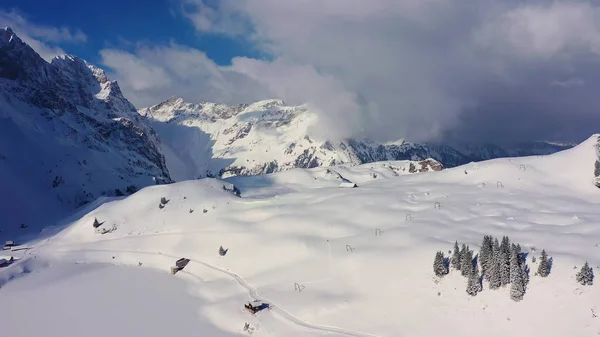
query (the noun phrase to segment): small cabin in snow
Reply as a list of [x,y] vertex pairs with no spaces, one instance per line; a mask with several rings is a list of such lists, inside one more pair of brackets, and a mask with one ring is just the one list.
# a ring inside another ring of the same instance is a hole
[[351,182],[342,182],[339,187],[344,188],[355,188],[359,186],[355,183]]
[[6,242],[3,248],[5,250],[7,250],[14,246],[15,246],[14,241],[6,241]]

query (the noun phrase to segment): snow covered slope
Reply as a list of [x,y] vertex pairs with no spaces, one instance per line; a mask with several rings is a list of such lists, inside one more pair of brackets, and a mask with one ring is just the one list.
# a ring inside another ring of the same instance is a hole
[[[600,332],[600,285],[582,286],[573,277],[586,260],[599,273],[600,257],[600,190],[594,184],[599,134],[578,146],[554,155],[492,160],[434,172],[392,175],[382,166],[343,167],[330,170],[360,182],[358,188],[342,188],[326,169],[294,170],[263,176],[230,178],[242,191],[241,198],[225,190],[231,187],[220,180],[205,179],[148,187],[122,200],[109,201],[73,222],[59,234],[35,244],[22,261],[0,271],[0,276],[33,259],[107,263],[156,268],[166,273],[180,256],[191,260],[187,267],[173,277],[187,280],[189,294],[203,299],[197,313],[226,333],[248,335],[241,330],[246,322],[256,329],[252,336],[507,336],[594,336]],[[477,251],[485,234],[501,237],[506,234],[526,252],[531,278],[524,298],[516,303],[509,298],[509,286],[491,291],[484,280],[483,291],[473,298],[466,293],[466,280],[455,269],[441,279],[434,276],[432,265],[436,251],[450,251],[456,239]],[[545,279],[535,275],[541,249],[545,249],[553,261],[550,275]],[[273,308],[251,316],[242,305],[252,299],[269,302]],[[95,217],[114,232],[99,235],[92,225]],[[218,254],[219,246],[229,249],[225,257]],[[158,207],[161,197],[169,200],[163,208]],[[168,302],[174,311],[179,310],[176,302]],[[367,178],[375,170],[378,178]]]
[[103,71],[74,56],[57,57],[48,64],[31,48],[20,40],[10,28],[0,29],[0,169],[2,197],[0,204],[0,212],[3,216],[0,231],[25,231],[18,228],[22,224],[30,226],[43,221],[46,225],[71,210],[102,195],[113,195],[126,192],[129,186],[139,188],[155,183],[155,179],[168,182],[170,178],[163,155],[159,152],[159,139],[128,100],[124,98],[117,83],[108,79]]
[[295,168],[307,168],[345,164],[355,165],[370,162],[396,160],[421,160],[432,158],[449,167],[492,158],[538,154],[549,154],[569,147],[544,143],[515,144],[503,147],[488,144],[478,145],[462,145],[455,147],[442,144],[415,144],[402,141],[390,144],[379,144],[367,140],[349,139],[339,142],[315,138],[311,132],[311,127],[318,123],[318,116],[304,106],[287,106],[280,100],[267,100],[248,105],[231,106],[206,102],[196,104],[188,103],[180,98],[174,97],[157,105],[139,110],[139,113],[154,120],[153,126],[161,137],[170,172],[175,180],[184,180],[206,175],[224,177],[270,173]]

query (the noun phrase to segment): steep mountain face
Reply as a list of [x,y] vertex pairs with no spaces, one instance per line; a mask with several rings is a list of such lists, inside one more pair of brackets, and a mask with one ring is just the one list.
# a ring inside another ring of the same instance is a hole
[[183,99],[174,97],[157,105],[139,110],[140,115],[150,117],[153,126],[163,141],[163,149],[173,178],[177,180],[189,179],[206,175],[223,177],[264,174],[295,168],[308,168],[346,164],[355,165],[378,161],[409,160],[417,161],[433,158],[448,168],[474,161],[519,155],[549,154],[569,147],[544,143],[521,144],[504,147],[489,145],[463,145],[454,147],[442,144],[417,144],[405,142],[394,144],[380,144],[362,139],[350,139],[336,142],[310,137],[310,127],[318,122],[318,117],[305,106],[286,106],[281,100],[267,100],[248,105],[230,106],[206,102],[197,104],[187,103]]
[[167,182],[171,181],[164,157],[160,152],[159,138],[128,100],[124,98],[117,83],[109,80],[103,71],[76,57],[66,56],[55,58],[48,64],[30,47],[21,41],[10,28],[0,29],[0,174],[3,180],[1,187],[4,200],[0,204],[0,213],[7,215],[6,226],[13,226],[50,218],[94,199],[99,196],[120,194],[157,182]]

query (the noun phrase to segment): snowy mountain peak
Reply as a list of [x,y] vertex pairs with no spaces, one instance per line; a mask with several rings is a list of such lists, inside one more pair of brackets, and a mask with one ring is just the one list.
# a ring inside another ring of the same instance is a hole
[[262,110],[271,108],[276,107],[281,107],[285,106],[285,104],[283,100],[277,99],[270,99],[268,100],[264,100],[256,102],[248,106],[247,110]]
[[229,105],[205,102],[195,104],[185,102],[182,98],[174,97],[152,107],[141,109],[139,113],[153,120],[153,125],[163,140],[163,147],[171,173],[176,180],[189,179],[207,175],[224,177],[270,173],[295,168],[308,168],[346,164],[355,165],[378,161],[409,160],[417,161],[433,158],[448,168],[473,161],[509,156],[552,153],[565,148],[547,144],[538,144],[506,149],[491,145],[465,146],[459,149],[443,144],[415,144],[400,140],[391,143],[381,144],[365,139],[350,139],[335,141],[314,138],[310,131],[318,122],[318,115],[307,106],[286,106],[284,102],[276,99],[260,101],[247,105]]
[[3,44],[9,43],[14,38],[18,39],[19,41],[21,40],[17,37],[16,36],[13,31],[10,27],[6,26],[6,27],[1,30],[3,31],[0,31],[0,43]]
[[170,178],[163,155],[159,152],[159,140],[156,134],[137,113],[135,108],[123,95],[117,83],[108,79],[104,71],[75,56],[67,55],[56,57],[49,63],[44,60],[31,48],[8,30],[0,30],[0,159],[0,172],[10,183],[6,192],[16,195],[10,202],[0,206],[0,213],[15,215],[6,221],[33,222],[45,214],[31,210],[42,202],[52,209],[47,216],[54,212],[60,213],[104,195],[113,195],[144,186],[160,181],[169,182]]

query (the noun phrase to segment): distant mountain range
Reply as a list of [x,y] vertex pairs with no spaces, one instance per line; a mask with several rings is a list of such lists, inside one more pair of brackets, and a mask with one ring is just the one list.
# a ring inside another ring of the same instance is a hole
[[[571,146],[545,143],[531,143],[506,146],[478,145],[417,144],[413,143],[381,144],[362,139],[331,140],[314,138],[309,131],[319,118],[305,106],[287,106],[280,100],[266,100],[247,105],[227,105],[212,103],[188,103],[179,98],[173,98],[154,106],[137,110],[123,95],[116,81],[109,80],[104,71],[74,56],[60,56],[47,63],[8,27],[0,30],[0,171],[3,200],[0,204],[0,213],[4,215],[3,221],[11,226],[54,219],[101,196],[125,195],[145,186],[210,176],[223,178],[242,175],[256,175],[297,168],[309,168],[342,164],[355,165],[378,161],[435,159],[447,167],[498,157],[549,154]],[[422,165],[438,166],[432,161]]]
[[227,177],[241,175],[257,175],[295,168],[307,168],[345,164],[355,165],[378,161],[435,159],[446,167],[453,167],[470,162],[502,157],[550,154],[573,146],[538,142],[515,144],[504,146],[489,144],[426,144],[403,142],[395,144],[382,144],[363,139],[348,139],[338,142],[314,138],[310,134],[310,127],[318,122],[318,117],[305,106],[286,106],[282,100],[266,100],[247,105],[226,105],[207,102],[201,103],[189,103],[180,98],[173,97],[157,105],[139,110],[140,114],[148,117],[153,121],[152,125],[159,134],[170,171],[176,180],[190,179],[195,177],[210,176]]

